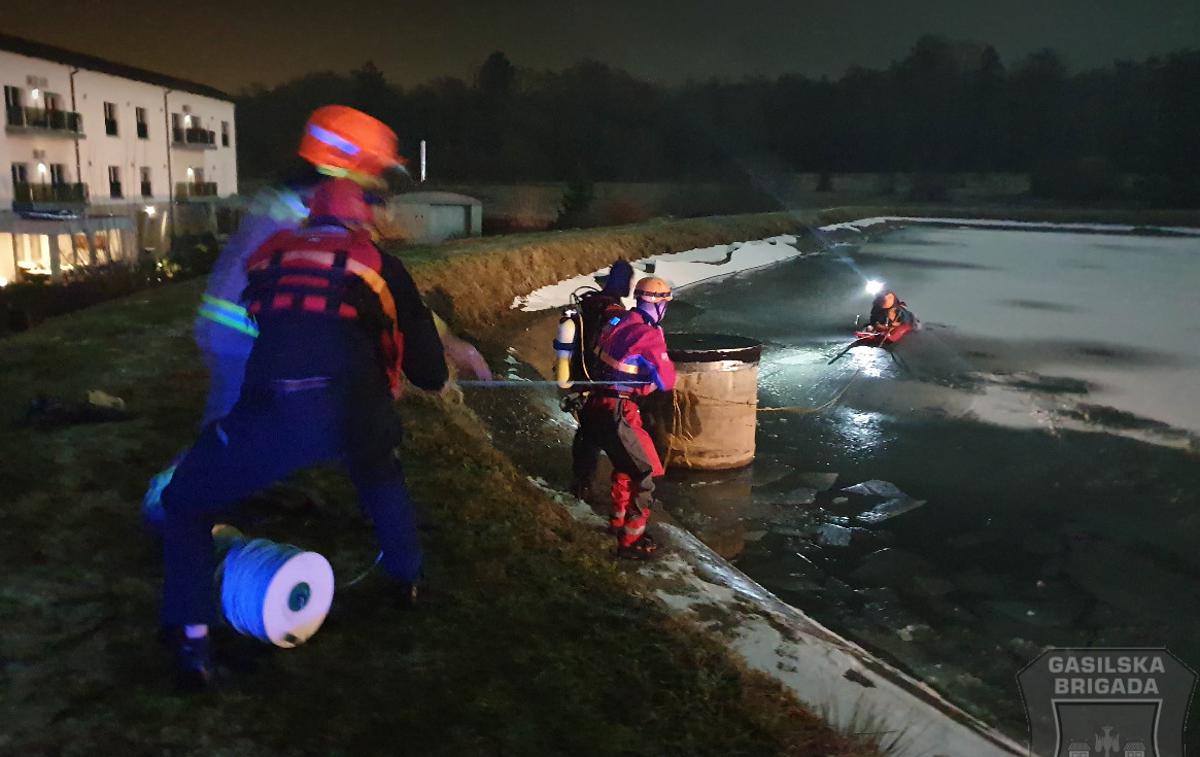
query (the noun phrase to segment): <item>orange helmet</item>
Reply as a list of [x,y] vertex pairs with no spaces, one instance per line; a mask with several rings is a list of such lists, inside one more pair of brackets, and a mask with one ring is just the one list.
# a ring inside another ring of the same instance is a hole
[[634,295],[639,301],[655,303],[668,301],[672,300],[672,289],[670,284],[665,280],[659,277],[650,276],[642,278],[635,286]]
[[338,105],[320,107],[312,113],[305,127],[298,154],[326,174],[354,178],[377,178],[385,171],[407,162],[397,153],[398,140],[394,131],[377,119],[350,107]]

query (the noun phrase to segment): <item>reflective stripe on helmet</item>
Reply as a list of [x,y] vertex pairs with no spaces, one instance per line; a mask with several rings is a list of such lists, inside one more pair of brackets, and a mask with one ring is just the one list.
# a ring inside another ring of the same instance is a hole
[[346,154],[353,156],[359,153],[360,149],[357,145],[318,125],[310,123],[307,128],[309,134],[323,143],[341,151]]

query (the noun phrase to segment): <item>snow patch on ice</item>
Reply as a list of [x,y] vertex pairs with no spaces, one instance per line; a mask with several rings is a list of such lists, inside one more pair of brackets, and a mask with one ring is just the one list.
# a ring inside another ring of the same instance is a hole
[[[705,281],[779,263],[803,254],[796,246],[798,239],[793,235],[781,235],[765,239],[709,247],[653,256],[634,262],[634,268],[640,272],[653,271],[653,275],[667,279],[677,290]],[[511,307],[525,311],[538,311],[562,306],[569,300],[571,293],[584,286],[597,286],[597,280],[608,272],[606,268],[537,289],[529,294],[515,298]]]
[[1129,233],[1141,230],[1159,231],[1190,236],[1200,236],[1200,228],[1184,227],[1167,227],[1139,225],[1095,223],[1075,223],[1024,221],[1005,219],[989,219],[937,217],[878,216],[819,227],[821,231],[846,230],[858,230],[885,223],[906,223],[963,226],[986,228],[993,227],[1036,230],[1088,231],[1107,233]]

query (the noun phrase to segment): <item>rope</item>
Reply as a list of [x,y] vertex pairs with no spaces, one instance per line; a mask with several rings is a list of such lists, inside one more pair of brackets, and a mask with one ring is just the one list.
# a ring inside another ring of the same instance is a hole
[[[813,413],[826,409],[838,401],[847,391],[860,374],[862,369],[858,368],[846,383],[841,386],[831,399],[820,405],[812,407],[806,406],[759,406],[757,401],[739,401],[699,394],[693,391],[681,392],[689,397],[702,401],[707,404],[716,405],[757,406],[759,412],[790,412]],[[675,396],[674,403],[679,406],[678,392],[674,392]]]
[[348,588],[357,584],[366,578],[380,564],[384,552],[380,551],[372,563],[361,573],[356,577],[348,582],[339,585],[338,588]]
[[759,407],[758,412],[787,412],[799,414],[814,414],[819,413],[837,403],[845,394],[854,382],[862,372],[862,368],[860,366],[850,378],[834,395],[831,399],[820,405],[813,407],[794,406],[776,407]]
[[848,381],[827,401],[817,406],[759,406],[756,398],[753,402],[731,400],[690,392],[672,391],[672,428],[670,432],[671,438],[663,464],[666,469],[678,452],[686,461],[688,444],[695,440],[695,435],[689,431],[683,417],[683,406],[681,395],[686,394],[689,399],[697,400],[713,405],[757,406],[757,412],[775,412],[801,414],[817,414],[833,406],[840,401],[862,372],[861,366],[853,373]]
[[[223,612],[230,625],[240,633],[268,643],[272,642],[266,630],[264,622],[264,606],[268,589],[276,574],[286,562],[304,551],[297,547],[258,538],[242,542],[231,547],[224,561],[221,599]],[[300,597],[307,584],[300,583],[293,588],[292,594]],[[303,595],[303,601],[307,602],[307,595]]]

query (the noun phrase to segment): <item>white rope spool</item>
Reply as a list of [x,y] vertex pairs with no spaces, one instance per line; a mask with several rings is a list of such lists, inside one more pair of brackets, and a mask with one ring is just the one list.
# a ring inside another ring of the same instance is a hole
[[290,648],[303,643],[317,632],[327,616],[332,603],[335,585],[334,573],[328,560],[320,554],[263,539],[236,539],[230,546],[223,562],[221,582],[221,606],[226,619],[240,633],[280,647]]

